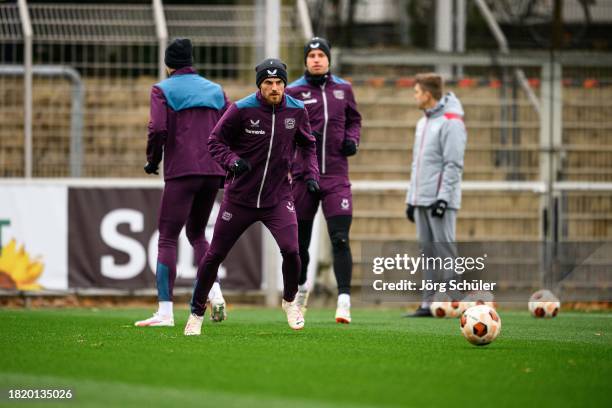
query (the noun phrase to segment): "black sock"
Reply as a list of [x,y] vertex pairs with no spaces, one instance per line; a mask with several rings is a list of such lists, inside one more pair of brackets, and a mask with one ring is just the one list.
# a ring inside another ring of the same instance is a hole
[[307,277],[307,272],[310,259],[308,250],[310,244],[313,224],[313,220],[298,220],[298,231],[299,253],[301,264],[300,276],[299,279],[298,284],[301,285],[305,284]]

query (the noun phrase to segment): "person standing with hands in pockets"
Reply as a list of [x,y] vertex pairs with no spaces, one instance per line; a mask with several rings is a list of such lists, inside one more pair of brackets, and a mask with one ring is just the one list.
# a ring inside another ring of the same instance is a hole
[[[414,89],[414,98],[424,115],[417,123],[414,142],[410,184],[406,199],[406,218],[416,224],[418,241],[425,256],[446,258],[456,256],[455,246],[457,213],[461,204],[461,182],[464,164],[464,154],[467,138],[467,134],[463,119],[464,111],[458,98],[451,92],[443,94],[443,79],[438,75],[433,73],[417,74]],[[417,310],[405,317],[431,317],[430,306],[435,294],[433,290],[423,291],[421,304]],[[424,279],[440,280],[449,278],[453,271],[442,271],[445,276],[435,276],[436,272],[427,268],[424,272]]]

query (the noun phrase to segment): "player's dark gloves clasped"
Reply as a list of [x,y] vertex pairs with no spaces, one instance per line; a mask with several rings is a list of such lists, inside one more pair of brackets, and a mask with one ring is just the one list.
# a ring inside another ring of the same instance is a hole
[[229,171],[234,174],[235,178],[251,170],[251,166],[249,162],[243,159],[240,158],[234,162],[230,167]]
[[144,167],[144,170],[146,174],[154,174],[158,175],[159,174],[158,171],[159,167],[158,164],[154,164],[149,162],[147,162]]
[[317,181],[313,179],[308,179],[307,181],[306,179],[306,184],[308,192],[312,194],[316,194],[320,193],[320,187]]
[[444,215],[447,208],[448,204],[445,200],[437,200],[434,204],[430,206],[430,207],[432,211],[432,217],[437,217],[442,218]]
[[415,206],[408,204],[406,210],[406,216],[409,221],[413,223],[415,222],[414,214],[415,210]]
[[341,153],[345,156],[351,156],[356,154],[357,150],[357,146],[355,142],[349,139],[345,139],[343,142]]

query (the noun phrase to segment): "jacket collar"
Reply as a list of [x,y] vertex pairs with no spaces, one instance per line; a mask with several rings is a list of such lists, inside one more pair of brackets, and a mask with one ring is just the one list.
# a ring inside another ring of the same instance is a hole
[[330,71],[322,75],[314,75],[310,74],[308,70],[305,70],[304,77],[308,84],[315,86],[320,86],[326,83],[327,82],[331,82],[332,80],[332,75]]
[[[263,97],[260,90],[259,89],[256,93],[256,97],[260,104],[263,110],[272,112],[272,105],[269,104]],[[286,106],[286,95],[284,92],[282,98],[278,105],[275,105],[275,111],[282,109]]]
[[444,97],[432,108],[427,110],[425,110],[425,114],[428,118],[431,117],[435,117],[440,116],[443,112],[445,108],[446,104],[446,101]]
[[197,74],[197,70],[192,66],[187,66],[174,71],[170,76],[174,76],[190,74]]

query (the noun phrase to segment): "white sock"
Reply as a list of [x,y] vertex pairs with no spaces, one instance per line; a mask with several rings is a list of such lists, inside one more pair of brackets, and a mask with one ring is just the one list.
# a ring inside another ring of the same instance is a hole
[[298,287],[298,291],[303,292],[307,292],[308,290],[307,284],[302,284],[304,285],[299,285]]
[[348,294],[339,294],[338,297],[338,304],[345,304],[349,306],[350,308],[350,295]]
[[173,317],[173,302],[171,301],[160,301],[159,304],[158,313],[164,316],[168,316]]
[[214,282],[209,294],[209,299],[215,299],[223,296],[222,295],[222,294],[220,286],[218,282]]

